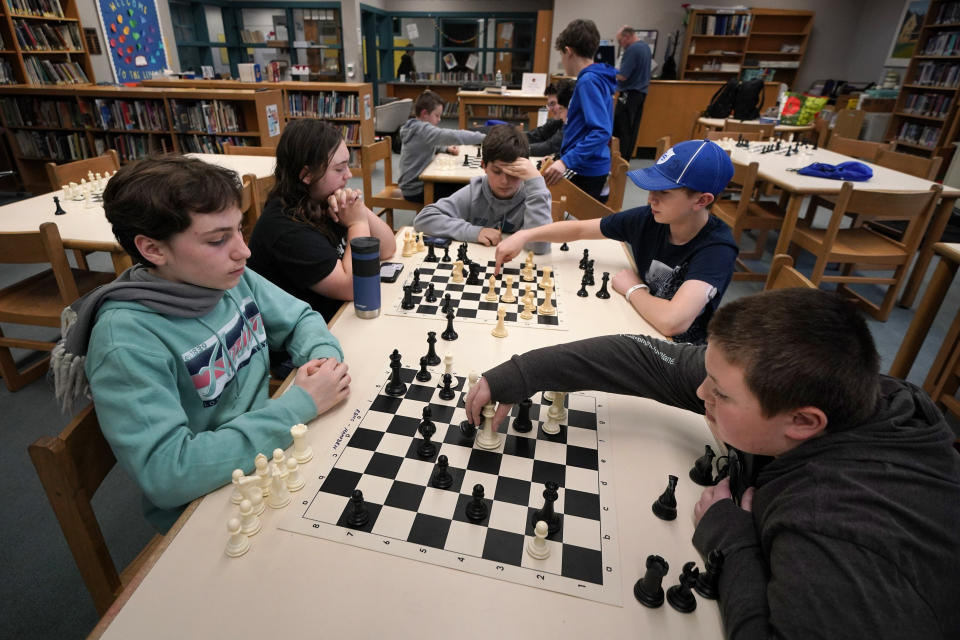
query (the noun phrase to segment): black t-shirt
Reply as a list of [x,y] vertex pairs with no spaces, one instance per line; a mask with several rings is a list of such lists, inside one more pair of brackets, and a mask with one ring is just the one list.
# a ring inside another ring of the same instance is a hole
[[251,252],[248,264],[253,270],[292,295],[307,302],[329,322],[343,302],[323,296],[309,288],[330,274],[344,254],[346,246],[346,230],[338,225],[334,227],[340,240],[335,244],[317,228],[294,220],[282,208],[280,198],[271,198],[266,204],[260,218],[254,227],[249,244]]

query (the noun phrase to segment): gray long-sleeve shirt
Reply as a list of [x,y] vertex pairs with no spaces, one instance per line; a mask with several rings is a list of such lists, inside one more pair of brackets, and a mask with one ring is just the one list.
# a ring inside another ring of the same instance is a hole
[[419,176],[428,166],[439,149],[447,146],[465,144],[481,144],[486,134],[466,130],[448,129],[437,127],[428,122],[412,117],[400,129],[402,144],[398,185],[405,196],[412,196],[423,192],[424,186]]

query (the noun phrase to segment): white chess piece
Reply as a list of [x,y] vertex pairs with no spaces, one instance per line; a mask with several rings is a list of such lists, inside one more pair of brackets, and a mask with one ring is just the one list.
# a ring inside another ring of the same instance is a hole
[[243,533],[241,527],[241,521],[237,518],[231,518],[227,524],[227,528],[230,535],[225,551],[226,555],[230,557],[238,557],[243,555],[249,550],[250,544],[247,534]]
[[489,302],[495,302],[499,300],[499,296],[497,290],[496,283],[496,279],[494,275],[491,275],[488,280],[488,290],[485,296],[485,300]]
[[553,417],[548,414],[546,422],[542,424],[542,430],[544,434],[550,435],[554,435],[559,434],[561,430],[559,422]]
[[424,234],[422,231],[417,234],[416,251],[418,253],[423,252],[427,250],[426,246],[424,242]]
[[259,453],[255,459],[255,474],[258,480],[264,497],[269,496],[270,490],[270,475],[267,458],[263,453]]
[[537,309],[541,315],[556,315],[556,309],[551,302],[553,291],[553,287],[552,283],[548,283],[544,288],[544,292],[545,300]]
[[265,505],[262,490],[259,483],[259,479],[254,476],[245,476],[239,479],[239,486],[244,499],[249,500],[253,506],[254,512],[258,515],[262,514],[265,509]]
[[534,305],[532,299],[529,297],[523,297],[522,300],[523,307],[523,311],[519,314],[521,318],[525,320],[531,320],[534,316]]
[[551,273],[553,268],[549,266],[543,266],[543,276],[541,280],[538,284],[538,287],[545,289],[549,286],[553,287],[553,281]]
[[286,473],[285,456],[283,450],[279,448],[275,448],[272,455],[272,461],[280,471],[282,476]]
[[287,471],[285,479],[286,486],[289,491],[294,492],[299,490],[304,487],[305,482],[299,471],[299,465],[295,457],[288,457],[285,464]]
[[261,529],[261,521],[252,504],[249,500],[241,500],[239,508],[241,527],[241,531],[248,536],[256,535]]
[[443,357],[444,367],[444,373],[453,375],[453,371],[452,367],[453,363],[453,355],[451,352],[447,352]]
[[539,520],[536,524],[534,531],[534,537],[528,540],[526,547],[527,554],[535,559],[542,560],[548,558],[550,554],[550,550],[547,544],[546,539],[548,532],[548,526],[545,521]]
[[291,496],[280,470],[274,467],[271,474],[270,495],[267,501],[268,506],[275,509],[281,508],[287,505],[291,500]]
[[517,300],[514,294],[513,289],[513,277],[508,274],[505,278],[505,293],[501,296],[501,301],[505,303],[513,303]]
[[416,246],[415,242],[412,238],[410,230],[406,230],[404,237],[404,243],[402,253],[402,257],[410,257],[416,253]]
[[463,265],[463,261],[457,259],[454,263],[451,281],[454,283],[464,283]]
[[312,447],[306,442],[306,436],[308,428],[305,424],[300,423],[291,427],[291,433],[294,442],[293,449],[293,455],[299,464],[303,464],[312,459],[313,455]]
[[491,450],[496,449],[502,444],[503,436],[496,431],[495,425],[493,425],[493,417],[496,412],[493,403],[484,405],[482,412],[484,419],[483,429],[476,434],[476,445],[481,448]]
[[238,468],[232,472],[232,483],[235,487],[231,496],[231,502],[238,505],[243,499],[239,481],[244,475],[243,470]]
[[567,418],[567,411],[564,405],[566,394],[566,392],[554,391],[556,392],[552,392],[551,405],[548,410],[548,417],[555,420],[559,423],[564,422]]
[[498,321],[491,333],[495,337],[500,338],[504,338],[508,336],[508,332],[505,326],[505,322],[506,308],[500,307],[497,312]]

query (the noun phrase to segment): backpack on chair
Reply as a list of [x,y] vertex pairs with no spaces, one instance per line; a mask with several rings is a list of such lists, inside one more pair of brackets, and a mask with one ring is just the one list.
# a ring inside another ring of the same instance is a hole
[[734,118],[740,120],[754,120],[758,118],[763,105],[764,97],[764,81],[759,77],[740,83],[740,87],[735,100],[733,109],[734,113]]
[[710,118],[728,118],[736,103],[740,85],[739,81],[735,78],[730,78],[727,83],[716,91],[707,107],[703,113],[704,116]]

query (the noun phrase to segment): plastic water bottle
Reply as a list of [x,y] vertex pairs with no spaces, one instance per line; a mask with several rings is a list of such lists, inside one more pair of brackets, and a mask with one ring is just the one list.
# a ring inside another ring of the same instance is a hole
[[503,86],[503,79],[501,71],[499,69],[496,71],[495,80],[495,85],[499,88]]

